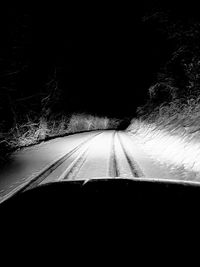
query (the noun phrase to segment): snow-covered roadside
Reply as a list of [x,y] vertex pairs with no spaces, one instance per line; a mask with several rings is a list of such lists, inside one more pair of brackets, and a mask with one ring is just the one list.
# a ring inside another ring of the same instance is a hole
[[191,140],[186,136],[181,136],[175,135],[167,131],[168,130],[161,129],[152,124],[148,124],[144,122],[135,120],[128,129],[134,136],[137,140],[143,147],[146,153],[153,159],[157,162],[164,166],[168,166],[171,171],[177,173],[180,177],[180,179],[196,181],[200,181],[200,143]]

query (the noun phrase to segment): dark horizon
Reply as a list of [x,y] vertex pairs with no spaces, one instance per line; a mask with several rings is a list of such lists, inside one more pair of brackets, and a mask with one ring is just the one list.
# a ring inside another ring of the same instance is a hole
[[[60,98],[57,106],[66,112],[88,112],[110,116],[123,117],[127,116],[131,117],[135,116],[137,107],[144,104],[148,97],[148,89],[155,80],[157,74],[163,65],[172,49],[171,44],[162,33],[157,30],[154,25],[145,25],[141,19],[148,14],[148,12],[161,6],[158,1],[154,1],[150,4],[144,1],[133,7],[94,7],[90,9],[86,6],[77,8],[77,13],[69,6],[50,5],[45,8],[11,7],[7,9],[7,13],[3,14],[1,25],[1,35],[2,39],[1,48],[1,88],[10,88],[13,99],[25,98],[46,90],[47,85],[53,78],[57,82]],[[179,15],[183,19],[195,16],[197,9],[182,5],[182,9],[176,9],[176,5],[166,4],[163,10],[171,10],[175,16]],[[11,73],[18,68],[19,73]]]

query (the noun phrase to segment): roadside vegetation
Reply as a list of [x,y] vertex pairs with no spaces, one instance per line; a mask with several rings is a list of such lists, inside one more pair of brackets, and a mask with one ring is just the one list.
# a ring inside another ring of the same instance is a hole
[[148,123],[154,123],[161,128],[180,135],[185,135],[194,136],[198,138],[200,121],[200,23],[194,19],[192,20],[181,20],[177,17],[175,18],[169,13],[156,12],[144,18],[144,23],[154,23],[159,31],[165,36],[166,40],[172,47],[168,57],[158,72],[154,82],[148,90],[148,99],[145,104],[137,109],[138,118],[144,120]]
[[161,14],[163,13],[156,12],[145,18],[145,23],[154,23],[172,47],[168,57],[157,74],[154,82],[148,90],[148,98],[145,104],[137,108],[137,119],[132,120],[128,130],[137,134],[148,149],[150,154],[154,156],[157,160],[165,162],[170,162],[176,166],[187,168],[191,170],[200,172],[199,164],[200,156],[200,23],[194,20],[180,20],[176,17],[170,17],[170,13]]
[[12,151],[27,146],[33,145],[46,140],[74,133],[96,130],[115,129],[119,126],[120,120],[114,118],[102,117],[92,115],[88,114],[72,114],[68,116],[59,114],[57,116],[53,115],[48,117],[36,117],[26,116],[22,123],[17,123],[7,132],[1,133],[0,138],[0,161],[4,162]]
[[29,95],[21,97],[18,96],[18,92],[14,89],[10,92],[7,86],[4,87],[4,94],[0,95],[0,165],[7,161],[11,153],[16,150],[21,148],[39,143],[39,142],[66,135],[80,132],[96,130],[115,129],[120,125],[121,120],[114,118],[101,116],[80,112],[76,113],[66,110],[66,104],[61,102],[62,94],[58,84],[56,69],[49,81],[43,86],[41,91],[33,95]]

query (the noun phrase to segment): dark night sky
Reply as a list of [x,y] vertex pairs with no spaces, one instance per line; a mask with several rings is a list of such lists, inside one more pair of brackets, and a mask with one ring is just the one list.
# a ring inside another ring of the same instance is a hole
[[[170,46],[166,39],[153,28],[149,29],[142,22],[141,18],[153,7],[159,6],[160,1],[138,1],[139,5],[127,6],[107,5],[79,6],[75,7],[54,4],[43,7],[17,7],[8,8],[8,14],[4,14],[1,20],[2,26],[1,35],[4,41],[1,45],[9,60],[12,61],[12,53],[6,47],[13,47],[13,40],[17,39],[23,46],[20,58],[27,66],[24,71],[23,78],[19,85],[21,91],[28,95],[40,90],[50,78],[56,67],[58,83],[62,93],[62,103],[66,111],[87,111],[115,116],[133,115],[137,106],[145,102],[147,89],[152,83],[159,69],[167,58],[170,50]],[[173,10],[175,15],[190,16],[196,15],[194,5],[176,5],[168,3],[161,5]],[[16,32],[17,26],[26,28],[23,32],[24,36],[20,37]],[[14,30],[16,37],[11,34]]]

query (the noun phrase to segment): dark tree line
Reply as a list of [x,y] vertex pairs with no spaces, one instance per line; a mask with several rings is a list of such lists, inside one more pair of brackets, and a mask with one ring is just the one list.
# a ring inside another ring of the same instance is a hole
[[[45,53],[51,45],[51,40],[48,36],[46,43],[44,43],[45,37],[45,29],[43,21],[46,17],[44,12],[44,18],[38,18],[38,14],[33,11],[19,8],[8,8],[1,18],[1,27],[0,31],[1,35],[0,54],[0,117],[1,131],[6,131],[15,124],[23,121],[27,115],[33,116],[48,116],[52,110],[57,108],[57,113],[61,109],[58,103],[61,97],[61,91],[59,85],[58,71],[59,67],[55,59],[55,54],[50,55],[46,56]],[[53,40],[56,31],[49,25],[50,31],[52,30]]]
[[183,102],[189,98],[197,98],[200,94],[200,21],[196,18],[192,16],[182,16],[169,10],[168,11],[164,11],[160,10],[154,11],[143,17],[143,23],[149,27],[156,29],[157,34],[165,38],[166,44],[168,47],[168,57],[163,63],[161,67],[157,72],[153,83],[148,90],[149,98],[146,104],[143,108],[139,108],[138,110],[140,114],[144,112],[149,112],[157,106],[165,103],[169,103],[172,101],[178,100]]

